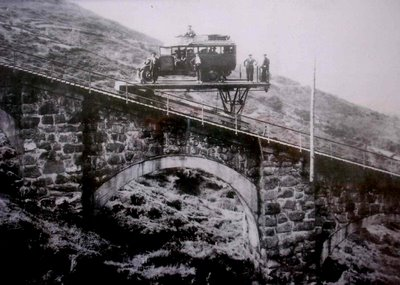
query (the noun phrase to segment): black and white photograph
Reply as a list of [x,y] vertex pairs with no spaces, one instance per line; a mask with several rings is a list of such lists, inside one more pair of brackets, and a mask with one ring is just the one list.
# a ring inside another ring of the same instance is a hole
[[400,32],[400,0],[31,0],[0,0],[0,284],[72,285],[77,284],[222,285],[227,284],[250,285],[400,285]]

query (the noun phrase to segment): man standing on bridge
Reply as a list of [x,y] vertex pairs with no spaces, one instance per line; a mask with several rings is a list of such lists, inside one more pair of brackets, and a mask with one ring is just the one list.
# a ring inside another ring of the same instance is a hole
[[150,67],[152,79],[153,83],[155,83],[158,78],[158,71],[160,67],[159,60],[159,59],[154,51],[150,59]]
[[252,54],[249,54],[249,56],[244,62],[244,66],[246,67],[246,71],[247,81],[249,81],[253,82],[254,66],[254,65],[258,65],[257,64],[256,60],[252,58]]
[[261,81],[264,82],[268,82],[269,80],[269,68],[270,62],[267,56],[267,54],[264,54],[264,58],[263,62],[261,66]]
[[196,53],[194,58],[191,61],[191,63],[194,67],[195,72],[196,70],[197,79],[197,83],[201,83],[202,82],[201,75],[201,59],[198,53]]

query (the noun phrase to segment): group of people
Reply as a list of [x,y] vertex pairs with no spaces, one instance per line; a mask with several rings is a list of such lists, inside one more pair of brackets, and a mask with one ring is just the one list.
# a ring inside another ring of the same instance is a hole
[[[246,69],[246,73],[247,81],[251,81],[252,82],[254,81],[253,76],[254,78],[254,69],[257,65],[257,61],[252,57],[252,54],[249,54],[248,58],[245,59],[244,64],[244,65]],[[269,68],[270,62],[267,56],[267,54],[264,54],[264,57],[262,65],[260,66],[261,70],[261,79],[260,77],[261,82],[268,82],[269,80]]]
[[[155,52],[151,52],[151,57],[145,60],[144,64],[140,70],[141,73],[145,72],[145,67],[149,67],[150,74],[152,82],[154,83],[157,81],[159,73],[160,67],[160,62],[159,58]],[[195,53],[195,56],[192,58],[190,62],[192,66],[193,66],[197,76],[197,80],[199,84],[201,81],[201,76],[200,69],[201,61],[200,57],[198,53]],[[145,83],[143,79],[142,78],[142,83]]]
[[[155,52],[153,52],[150,58],[146,60],[145,65],[150,66],[151,79],[154,84],[157,80],[160,67],[160,61]],[[247,81],[254,82],[254,69],[257,65],[257,61],[252,57],[252,54],[249,54],[248,58],[245,58],[244,65],[246,69],[246,73]],[[269,68],[270,62],[266,54],[264,54],[264,58],[261,67],[260,65],[261,71],[261,75],[260,82],[269,82]],[[197,78],[197,82],[200,83],[201,81],[201,74],[200,70],[201,62],[201,58],[197,52],[193,58],[192,58],[190,63],[194,68],[196,72]]]
[[[197,82],[200,83],[201,81],[201,75],[200,70],[201,60],[198,52],[194,53],[194,57],[193,55],[193,51],[192,49],[188,49],[187,51],[188,55],[188,59],[190,59],[190,65],[193,66],[197,76]],[[182,64],[187,64],[185,55],[178,47],[178,50],[173,53],[174,61],[175,66],[182,66]]]

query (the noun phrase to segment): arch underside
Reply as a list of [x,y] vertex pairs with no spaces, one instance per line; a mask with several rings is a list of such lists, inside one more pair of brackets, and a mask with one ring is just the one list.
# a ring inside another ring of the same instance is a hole
[[94,197],[95,204],[97,208],[104,206],[107,202],[116,192],[119,189],[133,180],[150,173],[159,170],[175,168],[187,168],[200,170],[213,175],[229,184],[235,191],[244,207],[247,222],[249,239],[250,245],[254,248],[259,248],[259,236],[255,216],[257,212],[257,190],[255,185],[244,176],[231,168],[218,162],[206,158],[193,156],[167,156],[157,157],[136,163],[123,170],[106,182],[95,192]]

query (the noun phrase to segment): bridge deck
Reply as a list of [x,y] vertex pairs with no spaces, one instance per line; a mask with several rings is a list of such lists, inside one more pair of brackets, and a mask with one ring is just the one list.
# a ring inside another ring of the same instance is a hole
[[[191,89],[195,90],[218,89],[225,89],[246,88],[269,87],[270,84],[265,82],[251,82],[240,80],[228,80],[224,82],[205,82],[199,83],[195,80],[160,80],[155,83],[139,83],[132,85],[127,85],[140,89],[140,88],[147,89],[147,88],[154,89]],[[123,91],[123,88],[119,89]]]
[[[304,138],[307,134],[285,127],[277,125],[267,121],[262,121],[248,117],[244,120],[254,123],[254,128],[241,130],[238,123],[242,124],[243,116],[240,122],[234,122],[233,126],[214,119],[214,117],[226,118],[225,116],[207,110],[208,106],[201,104],[190,111],[190,113],[186,113],[175,106],[171,107],[168,103],[175,100],[168,99],[163,102],[152,99],[147,96],[143,97],[138,96],[129,92],[130,88],[140,90],[140,88],[134,88],[135,84],[125,85],[124,88],[117,88],[120,84],[116,84],[112,90],[105,86],[98,87],[80,76],[76,77],[72,76],[68,79],[64,79],[65,74],[55,74],[46,69],[44,73],[42,68],[28,65],[28,67],[17,65],[10,60],[6,58],[6,63],[0,61],[0,66],[13,71],[18,71],[49,79],[49,80],[76,87],[89,92],[95,92],[120,100],[160,111],[164,111],[168,114],[173,114],[214,126],[261,139],[269,143],[271,142],[283,145],[303,151],[309,151],[308,145],[303,142]],[[396,177],[400,177],[399,164],[399,160],[379,153],[357,148],[357,147],[320,137],[316,137],[320,148],[314,152],[321,156],[330,158],[390,175]],[[257,83],[239,82],[236,81],[231,85],[243,83],[245,84],[240,86],[269,86],[265,83]],[[285,131],[294,132],[293,138],[298,136],[299,142],[292,141],[292,136],[287,136]],[[218,84],[226,85],[226,83],[205,83],[197,85],[211,84],[213,89]],[[380,165],[374,166],[383,159],[386,165]],[[185,81],[192,86],[198,83],[193,80],[189,82]],[[321,146],[330,146],[329,151]],[[183,104],[182,99],[177,101],[182,106]],[[189,100],[188,106],[195,103]],[[165,81],[161,81],[155,85],[159,85]],[[261,130],[257,127],[263,127],[264,131]],[[124,81],[119,81],[113,78],[117,83]],[[152,84],[143,84],[144,87]],[[116,92],[115,89],[125,92]],[[279,132],[275,130],[272,128],[278,128]],[[349,153],[355,153],[356,155],[349,155]],[[282,138],[280,134],[286,135]],[[170,86],[172,82],[166,84]],[[199,110],[200,113],[195,113]]]

